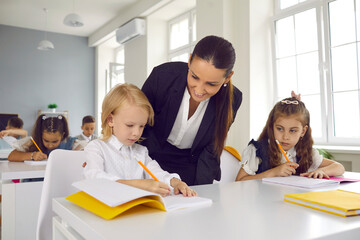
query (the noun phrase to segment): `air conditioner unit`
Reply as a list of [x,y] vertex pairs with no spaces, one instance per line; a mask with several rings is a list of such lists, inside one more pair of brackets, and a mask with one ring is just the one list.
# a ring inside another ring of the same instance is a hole
[[140,18],[135,18],[121,26],[116,32],[116,39],[118,43],[123,44],[139,36],[144,35],[145,35],[145,20]]

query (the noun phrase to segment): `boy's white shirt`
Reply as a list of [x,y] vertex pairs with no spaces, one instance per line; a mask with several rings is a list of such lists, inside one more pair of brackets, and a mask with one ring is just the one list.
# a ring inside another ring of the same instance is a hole
[[17,139],[15,137],[11,136],[4,136],[2,139],[6,142],[7,142],[11,147],[13,143],[17,141]]
[[[256,149],[254,145],[250,143],[244,150],[241,156],[241,161],[240,163],[245,172],[250,175],[255,175],[257,170],[260,163],[260,159],[256,156]],[[312,158],[313,162],[308,171],[309,172],[316,170],[321,164],[323,160],[323,156],[319,154],[318,150],[317,150],[313,148],[312,151]],[[296,151],[294,147],[285,152],[288,158],[290,162],[296,162]],[[281,163],[285,163],[287,161],[283,155],[282,156]]]
[[135,144],[130,147],[122,144],[113,134],[108,141],[103,141],[99,139],[96,139],[88,143],[84,150],[86,154],[87,164],[84,170],[84,174],[85,178],[101,178],[115,181],[121,179],[125,180],[136,179],[153,179],[142,167],[138,162],[140,160],[160,181],[170,185],[170,181],[173,177],[180,179],[179,175],[175,173],[171,174],[161,168],[157,162],[149,157],[147,148],[139,144]]

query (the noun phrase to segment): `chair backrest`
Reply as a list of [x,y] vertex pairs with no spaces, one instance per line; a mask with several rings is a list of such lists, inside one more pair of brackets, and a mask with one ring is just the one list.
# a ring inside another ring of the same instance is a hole
[[52,199],[58,197],[65,197],[79,191],[71,185],[74,182],[83,179],[83,169],[82,165],[86,160],[84,151],[60,150],[53,150],[49,156],[46,168],[40,204],[36,236],[36,240],[45,240],[52,239],[52,219],[54,215],[52,209]]
[[214,180],[214,183],[225,182],[234,182],[240,168],[240,162],[241,158],[240,155],[236,149],[232,147],[226,146],[223,151],[220,157],[221,178],[221,180],[219,181]]

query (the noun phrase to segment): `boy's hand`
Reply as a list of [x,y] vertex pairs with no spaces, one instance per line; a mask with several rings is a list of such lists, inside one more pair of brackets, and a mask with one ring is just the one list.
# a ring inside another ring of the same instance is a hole
[[317,169],[313,171],[305,173],[300,174],[300,176],[302,176],[310,178],[318,178],[320,179],[325,178],[329,178],[329,176],[320,168],[318,169]]
[[183,196],[188,197],[197,196],[197,193],[193,190],[184,182],[178,179],[174,178],[172,178],[170,182],[171,185],[174,189],[174,194],[176,195],[180,193],[184,194],[183,195]]
[[145,190],[156,193],[164,197],[168,195],[170,195],[171,191],[170,187],[166,184],[162,182],[153,180],[154,179],[143,179],[143,181],[141,189],[142,188]]

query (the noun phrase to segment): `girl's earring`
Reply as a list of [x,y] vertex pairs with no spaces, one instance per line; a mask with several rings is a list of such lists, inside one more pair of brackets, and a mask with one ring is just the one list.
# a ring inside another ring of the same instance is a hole
[[227,87],[227,83],[226,83],[222,85],[224,86],[222,87]]

